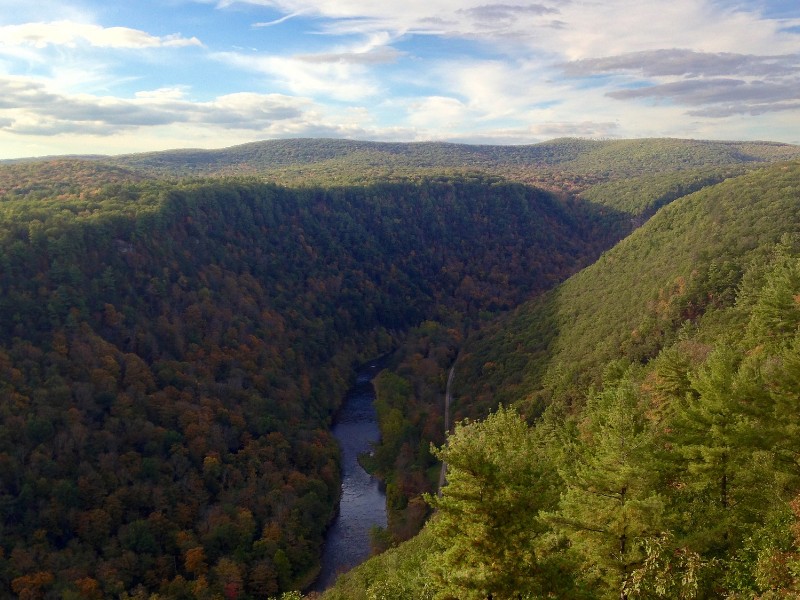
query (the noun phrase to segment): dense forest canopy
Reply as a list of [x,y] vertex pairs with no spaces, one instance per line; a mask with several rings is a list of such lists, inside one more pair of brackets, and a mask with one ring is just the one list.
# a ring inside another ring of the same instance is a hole
[[[669,139],[617,140],[594,140],[562,138],[538,144],[521,146],[476,145],[431,142],[419,143],[389,143],[331,139],[288,139],[251,143],[218,150],[175,150],[113,157],[51,158],[0,162],[0,190],[11,190],[28,177],[38,186],[47,185],[47,180],[74,187],[75,179],[102,181],[107,176],[108,182],[136,178],[161,178],[255,176],[273,182],[292,185],[333,185],[362,184],[425,178],[445,173],[467,175],[478,172],[560,191],[580,192],[598,183],[699,169],[706,172],[720,168],[762,166],[767,163],[800,157],[800,146],[767,142],[731,142]],[[71,176],[63,176],[70,171],[76,172]]]
[[702,168],[707,169],[735,166],[755,166],[777,160],[786,160],[800,156],[798,146],[763,142],[751,143],[663,139],[602,141],[571,138],[564,138],[529,146],[501,146],[442,143],[385,143],[322,139],[298,140],[277,140],[243,145],[221,150],[172,151],[117,157],[104,162],[142,174],[164,176],[206,176],[251,175],[290,185],[365,184],[433,176],[445,172],[464,176],[476,172],[500,175],[508,179],[557,191],[580,192],[598,183],[628,178]]
[[141,586],[174,597],[204,591],[256,598],[307,583],[317,563],[322,534],[337,501],[339,478],[336,448],[327,429],[356,362],[391,350],[402,331],[440,313],[467,321],[517,304],[529,294],[545,289],[595,257],[623,229],[613,213],[524,186],[492,180],[442,180],[352,188],[285,188],[254,182],[117,184],[44,198],[13,193],[0,203],[0,314],[0,384],[3,396],[0,447],[2,530],[0,573],[5,589],[18,594],[78,594],[87,587],[109,596]]
[[[450,484],[435,505],[443,516],[409,544],[410,555],[391,549],[383,560],[412,561],[420,570],[402,582],[377,578],[392,598],[396,584],[419,598],[417,583],[445,598],[505,592],[523,586],[530,594],[566,590],[577,599],[628,585],[649,585],[636,543],[623,563],[594,563],[600,543],[582,546],[569,528],[583,502],[559,447],[594,464],[585,438],[617,409],[634,415],[634,434],[655,437],[652,407],[679,406],[672,396],[716,397],[706,358],[713,354],[714,336],[734,323],[751,331],[743,357],[779,327],[787,341],[794,330],[781,311],[793,306],[783,289],[774,315],[759,286],[791,277],[792,244],[780,234],[796,230],[798,164],[764,165],[800,155],[799,147],[779,144],[666,140],[598,141],[566,139],[525,147],[366,143],[341,140],[287,140],[252,144],[224,150],[18,161],[0,167],[0,591],[26,598],[92,598],[157,594],[167,598],[258,598],[302,587],[314,577],[323,535],[340,493],[338,453],[328,429],[356,362],[391,351],[390,367],[376,382],[382,439],[367,466],[386,481],[391,527],[375,540],[386,548],[414,535],[430,511],[421,494],[433,491],[437,459],[453,464]],[[502,571],[447,575],[480,539],[448,538],[447,512],[456,520],[481,482],[457,474],[476,465],[489,469],[496,492],[482,516],[509,502],[520,508],[491,523],[479,515],[471,532],[501,527],[480,560],[503,554]],[[501,400],[518,408],[496,412],[483,425],[458,425],[448,448],[431,451],[445,441],[441,399],[446,372],[458,355],[457,416],[487,417]],[[789,345],[762,354],[781,382],[772,401],[788,403],[793,393]],[[673,500],[693,507],[694,496],[674,499],[634,469],[647,507]],[[735,544],[688,546],[703,566],[722,559]],[[673,387],[642,399],[656,365],[663,364]],[[588,264],[660,208],[649,224],[559,288],[549,289]],[[647,527],[679,533],[693,524],[667,521],[668,511]],[[683,454],[662,471],[673,480],[691,463]],[[503,539],[542,555],[542,562],[508,552]],[[719,359],[730,374],[745,363],[738,355]],[[532,421],[544,413],[548,426],[528,428],[516,411]],[[767,316],[753,324],[748,309],[764,304]],[[531,583],[518,573],[534,566],[543,574]],[[769,515],[787,519],[786,504],[772,504]],[[578,577],[583,564],[594,565],[595,579]],[[535,297],[503,321],[491,319]],[[794,481],[784,471],[783,500]],[[729,537],[756,530],[730,527]],[[420,548],[436,559],[421,565]],[[474,431],[486,441],[476,454]],[[508,433],[514,449],[497,441]],[[438,554],[444,539],[453,551]],[[795,449],[781,446],[784,459]]]
[[[459,384],[467,407],[479,396],[505,398],[549,393],[550,388],[580,387],[598,381],[607,362],[622,357],[640,363],[653,358],[663,346],[673,341],[681,328],[711,311],[731,305],[750,262],[764,259],[783,235],[797,232],[798,198],[796,194],[797,162],[730,179],[673,202],[593,264],[557,288],[517,310],[506,322],[482,329],[463,356],[465,364]],[[492,361],[491,370],[482,366]],[[494,360],[500,354],[504,361]]]
[[800,592],[800,478],[798,444],[800,384],[800,162],[770,167],[728,180],[673,202],[596,262],[551,291],[523,305],[466,340],[456,363],[458,411],[479,421],[458,421],[446,444],[434,451],[449,464],[448,484],[440,497],[427,497],[437,512],[416,538],[373,559],[342,578],[324,598],[543,598],[702,598],[755,599],[796,598]]

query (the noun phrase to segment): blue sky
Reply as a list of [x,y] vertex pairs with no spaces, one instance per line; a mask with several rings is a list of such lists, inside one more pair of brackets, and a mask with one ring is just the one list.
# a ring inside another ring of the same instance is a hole
[[602,138],[663,137],[770,140],[800,143],[800,4],[795,0],[534,0],[406,0],[394,4],[367,0],[23,0],[0,0],[0,158],[76,153],[112,154],[184,147],[220,147],[269,138],[332,137],[393,141],[443,140],[475,143],[530,144],[562,136]]

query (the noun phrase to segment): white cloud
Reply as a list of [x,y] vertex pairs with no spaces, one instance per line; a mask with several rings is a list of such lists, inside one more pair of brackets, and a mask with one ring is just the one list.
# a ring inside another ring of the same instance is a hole
[[590,76],[595,74],[619,71],[637,71],[648,77],[681,76],[695,77],[712,76],[742,76],[775,77],[797,74],[800,70],[800,53],[784,55],[759,56],[736,53],[719,53],[701,52],[685,49],[673,48],[627,53],[620,55],[585,59],[565,63],[561,66],[569,76]]
[[[439,139],[529,144],[553,136],[629,137],[656,136],[799,139],[800,73],[800,17],[766,19],[755,1],[664,0],[405,0],[400,4],[357,0],[196,0],[221,18],[231,17],[219,31],[202,30],[202,19],[185,21],[198,29],[163,37],[132,27],[108,27],[107,16],[124,14],[103,6],[91,15],[69,0],[0,0],[13,8],[0,17],[0,137],[8,156],[26,141],[80,139],[122,151],[166,144],[212,146],[270,137],[318,135],[401,140]],[[202,47],[191,55],[198,62],[183,70],[184,53],[108,51],[188,47]],[[172,24],[159,31],[176,31],[187,0],[170,4]],[[245,28],[237,39],[225,38],[236,22]],[[230,51],[237,44],[253,51]],[[80,0],[83,8],[99,0]]]
[[447,135],[447,131],[456,131],[463,130],[466,124],[476,117],[462,102],[455,98],[439,96],[433,96],[410,102],[408,106],[408,122],[411,126],[429,132],[434,132],[440,136]]
[[690,47],[713,52],[735,51],[761,54],[789,52],[797,46],[797,35],[782,30],[795,22],[763,18],[757,10],[731,9],[710,0],[635,1],[631,0],[543,0],[539,2],[493,2],[485,0],[406,0],[401,3],[388,3],[371,0],[241,0],[246,3],[270,7],[287,15],[304,14],[329,19],[324,29],[333,33],[365,34],[384,31],[397,35],[413,32],[470,38],[489,38],[495,43],[513,42],[522,54],[533,49],[547,53],[558,52],[569,60],[659,48]]
[[[376,78],[370,74],[363,60],[368,54],[335,52],[323,55],[278,56],[267,54],[247,54],[235,52],[225,52],[212,55],[217,59],[233,67],[258,73],[266,77],[265,86],[278,85],[288,92],[296,95],[332,99],[340,101],[358,101],[378,94],[381,88]],[[354,60],[356,56],[362,57],[362,61]]]
[[393,39],[388,33],[384,32],[369,34],[361,41],[346,45],[333,46],[329,51],[307,54],[298,54],[294,58],[301,61],[311,63],[334,63],[360,65],[379,65],[393,63],[405,54],[397,50],[390,45]]
[[289,20],[302,15],[302,11],[289,14],[277,19],[267,22],[259,22],[253,23],[252,27],[257,28],[262,28],[275,26],[285,22]]
[[800,54],[760,56],[729,53],[713,53],[676,49],[665,49],[574,61],[561,65],[565,73],[576,78],[603,75],[611,77],[606,86],[608,97],[625,101],[648,101],[652,103],[668,103],[690,107],[687,115],[713,118],[741,114],[757,115],[769,112],[796,110],[800,96]]
[[187,91],[185,87],[166,87],[153,90],[148,90],[140,91],[135,93],[135,98],[140,100],[153,101],[176,100],[181,100],[185,98]]
[[[304,59],[315,62],[375,64],[401,59],[391,45],[397,40],[415,34],[474,40],[497,56],[488,61],[465,55],[463,60],[431,60],[407,79],[441,91],[436,95],[457,98],[471,117],[481,121],[516,120],[543,116],[537,107],[548,103],[562,105],[547,114],[556,123],[581,122],[603,109],[607,113],[597,122],[608,123],[610,114],[635,111],[621,106],[644,100],[667,100],[693,108],[680,115],[710,118],[739,112],[754,115],[771,111],[789,111],[795,106],[785,98],[797,90],[797,56],[800,34],[787,28],[800,20],[764,18],[756,4],[731,6],[709,0],[635,1],[629,0],[544,0],[524,3],[477,0],[408,0],[399,4],[376,3],[371,0],[241,0],[245,3],[267,6],[290,15],[315,15],[314,27],[326,33],[371,36],[382,35],[381,42],[363,54],[321,53]],[[338,73],[312,72],[286,64],[271,68],[294,91],[307,94],[326,93],[326,81],[335,81],[339,99],[366,98],[380,90],[363,71],[342,70]],[[742,85],[720,82],[717,77],[726,72],[755,79],[784,76],[784,81],[741,80]],[[724,90],[752,98],[742,104],[725,97]],[[353,94],[348,81],[364,87],[363,95]],[[584,103],[564,102],[577,94],[584,98]],[[564,82],[558,64],[573,78]],[[697,79],[690,86],[681,80],[686,76]],[[607,75],[605,80],[591,80],[598,73]],[[413,119],[421,118],[412,110]]]
[[[282,13],[287,17],[302,15],[316,18],[316,31],[337,35],[367,35],[378,32],[388,32],[394,37],[411,34],[490,39],[498,43],[507,43],[516,38],[526,38],[541,28],[560,27],[561,6],[574,0],[544,0],[540,2],[493,2],[485,0],[406,0],[400,3],[375,2],[370,0],[224,0],[216,4],[222,10],[236,4],[247,4],[267,7]],[[274,24],[282,20],[278,19],[267,24]]]
[[23,78],[0,78],[0,117],[4,123],[2,129],[11,134],[48,136],[68,133],[113,136],[124,130],[165,126],[183,123],[198,127],[221,127],[232,130],[265,131],[282,121],[302,120],[310,105],[308,100],[276,94],[235,93],[221,96],[209,102],[194,102],[187,100],[180,89],[162,89],[139,93],[132,99],[82,94],[70,95],[49,89],[45,83]]
[[18,46],[40,48],[51,46],[61,46],[74,47],[80,44],[101,48],[148,48],[198,46],[203,45],[196,37],[186,38],[178,34],[161,37],[151,35],[143,31],[124,27],[102,27],[94,24],[70,21],[52,21],[0,26],[0,46],[13,47]]
[[690,48],[704,52],[729,52],[767,54],[790,52],[797,49],[797,36],[781,31],[782,26],[779,21],[763,18],[754,10],[733,10],[707,0],[672,0],[668,2],[632,2],[625,0],[607,0],[601,4],[589,5],[582,1],[565,6],[563,18],[569,26],[557,32],[557,40],[563,44],[563,54],[570,60],[651,50],[677,48]]
[[537,65],[528,65],[514,61],[462,61],[444,63],[438,70],[450,89],[467,99],[469,106],[482,114],[482,118],[488,120],[513,118],[530,109],[532,105],[554,100],[560,87],[549,82],[548,72]]

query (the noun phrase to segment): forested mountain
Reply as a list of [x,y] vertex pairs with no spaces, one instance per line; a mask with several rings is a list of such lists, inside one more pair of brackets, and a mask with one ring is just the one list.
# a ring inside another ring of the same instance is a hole
[[387,143],[324,139],[276,140],[242,145],[220,150],[192,150],[159,152],[102,159],[107,164],[131,170],[141,174],[173,177],[205,176],[258,175],[280,183],[320,185],[362,183],[420,177],[445,171],[462,173],[478,171],[502,175],[513,180],[542,185],[558,190],[581,191],[596,183],[639,176],[660,174],[691,169],[754,165],[800,157],[799,146],[766,142],[729,142],[663,139],[597,141],[571,138],[564,138],[529,146],[500,146],[441,143]]
[[[164,598],[260,598],[307,585],[315,573],[322,537],[339,497],[338,454],[328,427],[357,362],[391,351],[390,367],[376,382],[382,438],[368,466],[386,480],[391,529],[378,539],[387,547],[414,534],[430,511],[419,495],[433,489],[437,458],[446,458],[451,472],[433,524],[406,548],[391,549],[381,560],[417,565],[393,579],[373,562],[344,597],[516,597],[509,589],[576,598],[617,594],[621,585],[658,586],[658,567],[677,548],[690,561],[674,568],[723,569],[740,559],[743,591],[769,580],[758,552],[789,564],[793,540],[770,547],[773,531],[754,528],[760,514],[786,524],[795,475],[772,464],[795,456],[774,419],[759,455],[776,501],[752,497],[722,537],[709,531],[705,544],[685,539],[693,524],[679,516],[711,488],[689,482],[697,497],[672,494],[698,467],[687,452],[667,457],[641,481],[644,506],[659,512],[659,538],[632,532],[624,565],[599,560],[568,528],[583,503],[565,455],[591,458],[590,443],[614,406],[633,419],[639,447],[698,446],[703,431],[683,441],[662,438],[686,398],[717,398],[711,372],[719,336],[732,330],[749,332],[720,369],[756,368],[772,405],[787,407],[797,386],[790,369],[796,297],[793,241],[780,235],[798,230],[798,163],[768,164],[800,155],[796,145],[672,140],[598,141],[566,139],[525,147],[369,143],[334,140],[277,140],[218,151],[180,151],[121,157],[60,158],[0,164],[0,597],[89,598],[159,595]],[[447,449],[430,451],[444,442],[441,397],[447,369],[457,355],[457,415],[483,419],[503,400],[536,426],[503,409],[481,424],[458,426]],[[470,534],[495,527],[492,540],[458,536],[462,511],[496,520],[475,522]],[[663,205],[654,218],[561,287],[547,290],[589,264]],[[454,571],[454,566],[488,561],[501,571]],[[716,575],[703,577],[704,590],[735,589]],[[737,404],[735,418],[753,424],[769,412],[747,415]],[[748,533],[754,535],[751,555],[738,554]],[[470,504],[477,484],[487,505]],[[490,319],[529,300],[504,320]],[[469,478],[487,472],[489,486]]]
[[726,181],[673,202],[591,266],[466,340],[455,367],[460,414],[486,420],[460,423],[437,454],[449,464],[448,483],[441,496],[427,499],[438,511],[418,537],[371,560],[344,577],[324,598],[611,598],[796,598],[800,592],[800,485],[798,421],[800,395],[800,162],[766,168]]
[[505,146],[473,145],[431,142],[417,143],[390,143],[327,139],[291,139],[252,143],[221,150],[178,150],[116,157],[112,162],[129,167],[173,173],[191,172],[204,174],[217,173],[229,167],[261,169],[319,163],[335,160],[365,165],[404,166],[419,168],[468,167],[515,165],[563,165],[575,171],[598,171],[615,172],[625,177],[646,172],[791,158],[799,152],[795,145],[764,142],[730,142],[660,139],[600,141],[571,138],[562,139],[526,146]]
[[673,202],[588,268],[530,304],[520,307],[507,321],[482,329],[462,356],[464,369],[458,383],[465,406],[472,406],[477,399],[533,398],[543,393],[545,404],[551,390],[585,389],[588,384],[597,383],[607,362],[621,357],[634,362],[646,362],[677,337],[682,327],[688,327],[710,310],[714,314],[734,303],[743,276],[752,261],[763,261],[783,235],[798,231],[797,162],[762,170],[724,182]]
[[258,597],[303,584],[314,572],[323,532],[337,501],[339,478],[336,447],[326,429],[346,387],[354,362],[389,351],[403,330],[440,313],[475,320],[482,311],[507,308],[581,267],[613,239],[618,221],[581,202],[564,200],[533,188],[491,180],[441,180],[354,188],[292,189],[251,182],[115,185],[40,198],[12,192],[0,204],[0,315],[0,413],[0,509],[2,513],[0,581],[6,594],[113,596],[140,586],[170,597],[204,596]]

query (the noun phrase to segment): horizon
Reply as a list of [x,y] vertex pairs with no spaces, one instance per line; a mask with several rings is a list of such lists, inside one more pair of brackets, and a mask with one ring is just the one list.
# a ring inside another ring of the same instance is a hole
[[371,144],[396,144],[407,145],[440,144],[479,147],[503,147],[508,148],[534,146],[572,139],[596,142],[617,142],[655,140],[661,139],[705,143],[727,143],[734,144],[743,143],[788,145],[800,147],[800,143],[784,142],[764,139],[742,140],[735,140],[703,138],[652,137],[608,138],[595,138],[576,136],[562,136],[529,143],[503,143],[457,142],[445,140],[400,141],[325,137],[302,137],[270,138],[216,147],[179,147],[131,152],[124,152],[104,154],[98,153],[86,153],[54,154],[34,156],[23,156],[12,158],[0,158],[0,164],[30,161],[41,161],[62,159],[87,160],[97,160],[146,154],[180,152],[222,152],[243,146],[264,144],[283,141],[338,141]]
[[97,0],[40,1],[0,0],[0,159],[90,154],[108,156],[184,148],[217,149],[272,139],[322,138],[385,142],[442,142],[478,145],[530,145],[564,137],[591,139],[663,138],[800,143],[800,6],[791,0],[677,0],[673,2],[613,0],[599,5],[588,0],[494,3],[483,0],[411,1],[401,7],[377,6],[366,0],[124,0],[109,6]]

